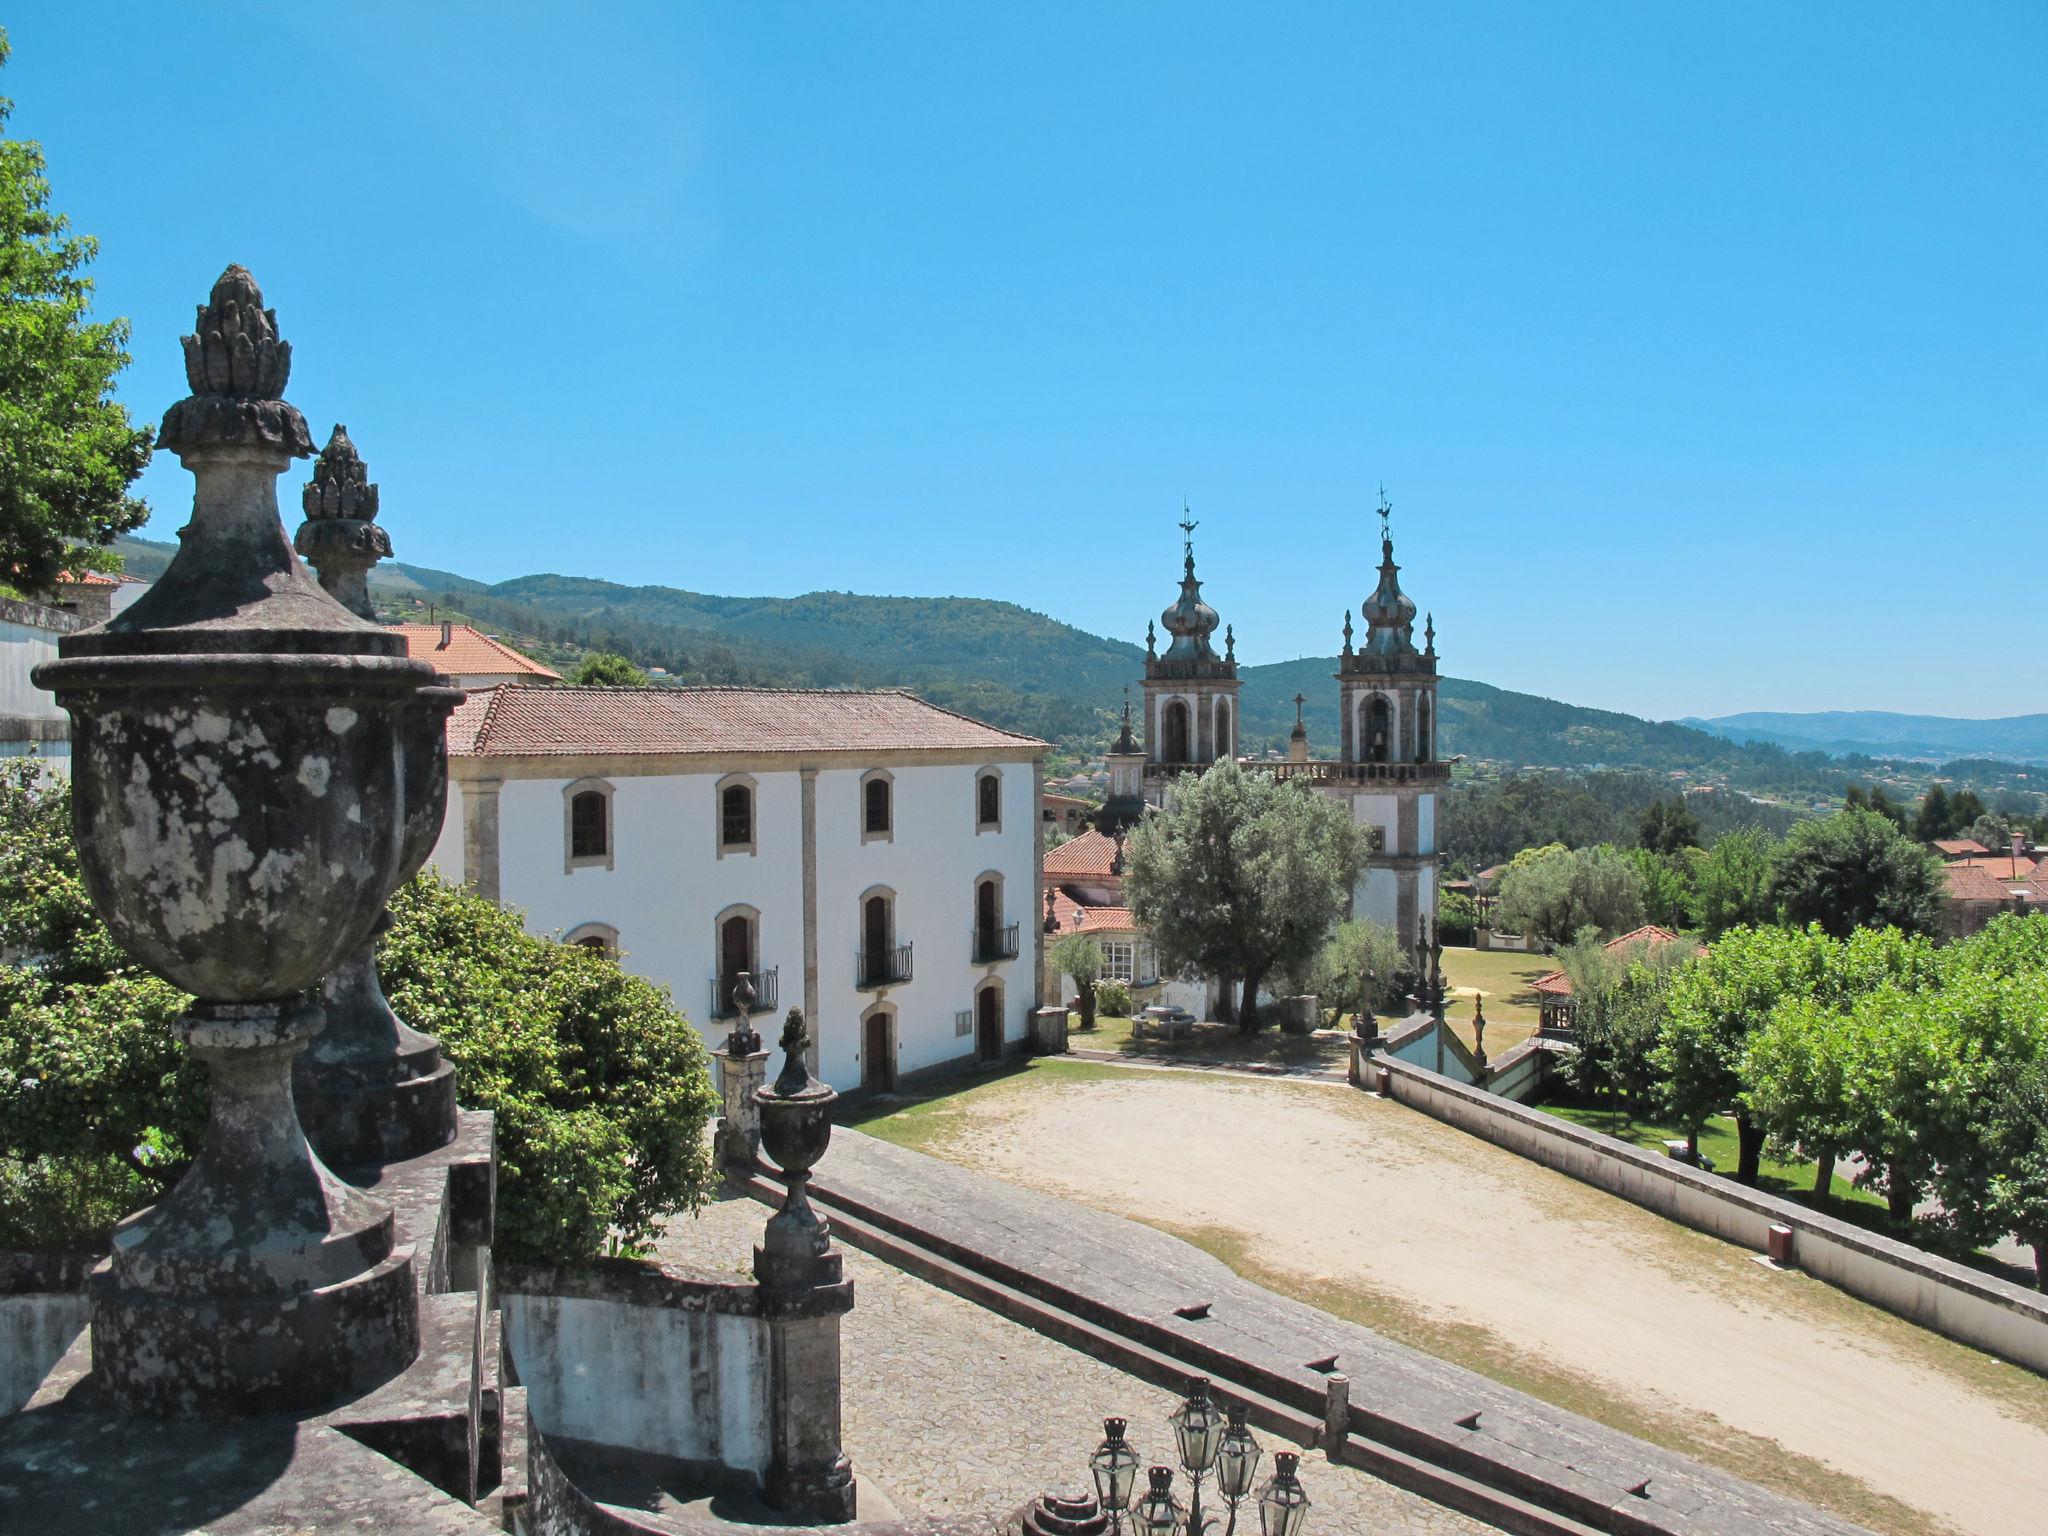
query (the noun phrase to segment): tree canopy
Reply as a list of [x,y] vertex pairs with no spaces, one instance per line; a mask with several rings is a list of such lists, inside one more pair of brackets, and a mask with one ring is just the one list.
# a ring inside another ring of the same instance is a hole
[[1896,926],[1909,934],[1932,931],[1940,905],[1939,861],[1878,811],[1851,807],[1828,817],[1799,824],[1785,840],[1774,858],[1772,890],[1784,920],[1796,926],[1814,924],[1841,939],[1858,927]]
[[586,656],[568,677],[569,683],[576,686],[645,688],[651,686],[650,675],[625,656],[609,652],[595,652]]
[[1500,879],[1497,908],[1501,922],[1554,943],[1567,943],[1588,927],[1610,937],[1641,925],[1644,911],[1642,876],[1628,855],[1609,846],[1588,848],[1545,850],[1525,862],[1519,857]]
[[1242,978],[1243,996],[1238,1023],[1247,1033],[1257,1028],[1256,993],[1270,975],[1304,973],[1343,910],[1364,857],[1364,842],[1345,805],[1225,759],[1200,776],[1177,779],[1170,808],[1139,823],[1130,840],[1124,892],[1133,913],[1154,938],[1162,970],[1171,974]]
[[[0,582],[32,595],[46,592],[63,567],[112,568],[116,563],[104,546],[147,520],[148,507],[128,491],[150,457],[152,431],[136,427],[113,395],[115,377],[129,363],[127,321],[90,319],[94,282],[85,274],[98,249],[95,239],[74,233],[67,219],[50,208],[50,187],[39,143],[0,136],[0,277],[4,277],[5,304],[0,306],[0,506]],[[12,102],[0,96],[0,129],[12,113]],[[9,54],[6,33],[0,29],[0,66]]]

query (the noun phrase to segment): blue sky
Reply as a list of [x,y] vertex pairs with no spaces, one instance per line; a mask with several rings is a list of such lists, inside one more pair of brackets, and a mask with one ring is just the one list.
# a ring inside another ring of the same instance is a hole
[[[1249,662],[1328,653],[1374,579],[1376,487],[1387,484],[1408,591],[1435,613],[1448,672],[1651,716],[1838,707],[1991,715],[2048,709],[2039,614],[2048,547],[2048,11],[2036,5],[1034,5],[178,6],[42,0],[9,17],[14,131],[45,142],[58,205],[101,242],[99,305],[136,325],[124,397],[148,421],[184,392],[176,339],[226,261],[253,269],[296,352],[291,394],[317,431],[344,420],[373,468],[399,558],[494,580],[544,570],[726,593],[867,592],[996,596],[1131,640],[1174,594],[1182,497],[1194,508],[1201,573]],[[144,477],[159,538],[183,522],[191,482],[168,456]]]

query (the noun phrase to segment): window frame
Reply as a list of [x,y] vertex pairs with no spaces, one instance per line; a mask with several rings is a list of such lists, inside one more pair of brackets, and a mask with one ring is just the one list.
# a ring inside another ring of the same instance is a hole
[[616,960],[622,952],[618,928],[606,923],[593,921],[583,923],[566,931],[561,938],[564,943],[593,948],[601,944],[607,957]]
[[[998,765],[986,765],[976,770],[974,781],[974,796],[972,810],[976,836],[992,832],[999,834],[1002,830],[1003,803],[1002,772]],[[995,817],[991,820],[983,820],[983,785],[993,781]]]
[[[893,774],[887,768],[873,768],[864,773],[860,778],[856,811],[862,845],[876,842],[893,843],[897,804]],[[884,786],[887,805],[887,825],[879,831],[869,826],[869,798],[871,787],[878,784]]]
[[[563,786],[563,848],[565,873],[587,868],[614,869],[617,833],[615,810],[615,788],[609,780],[596,777],[584,777]],[[574,811],[576,801],[586,793],[601,796],[604,819],[604,851],[600,854],[579,855],[575,852]]]
[[[758,853],[761,815],[759,784],[752,776],[743,772],[724,775],[715,783],[712,804],[712,827],[715,856],[720,859],[727,857],[754,856]],[[726,799],[729,791],[742,788],[748,796],[748,839],[744,842],[727,842],[726,837]]]

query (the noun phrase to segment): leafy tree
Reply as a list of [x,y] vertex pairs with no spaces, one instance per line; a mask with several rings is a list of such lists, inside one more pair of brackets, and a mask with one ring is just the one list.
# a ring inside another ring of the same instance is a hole
[[591,686],[645,688],[651,686],[651,678],[643,669],[624,656],[609,652],[595,652],[586,656],[567,679],[573,686]]
[[1997,1168],[1990,1181],[1987,1210],[1992,1224],[2034,1249],[2037,1288],[2048,1290],[2048,1054],[2041,1054],[2011,1077],[1993,1101],[1988,1127],[1988,1150]]
[[1881,785],[1869,791],[1868,810],[1885,818],[1901,831],[1905,830],[1907,823],[1906,808],[1889,798]]
[[1644,812],[1639,825],[1638,846],[1654,854],[1672,854],[1701,844],[1701,821],[1687,806],[1683,796],[1675,796],[1668,800],[1655,800]]
[[1315,992],[1321,1008],[1333,1010],[1341,1024],[1343,1013],[1357,1012],[1364,976],[1369,970],[1375,979],[1371,1004],[1375,1012],[1397,1008],[1412,970],[1412,962],[1394,930],[1385,924],[1363,919],[1343,922],[1334,929],[1315,957],[1308,975],[1302,978],[1303,990]]
[[1591,849],[1544,851],[1525,862],[1518,858],[1500,880],[1498,907],[1502,920],[1513,928],[1555,943],[1567,942],[1587,926],[1611,935],[1640,925],[1643,919],[1642,880],[1630,858],[1619,850],[1605,845]]
[[1644,920],[1674,931],[1691,926],[1696,898],[1694,868],[1704,857],[1697,848],[1686,847],[1668,854],[1659,854],[1643,846],[1623,851],[1638,876]]
[[[1655,1102],[1659,1078],[1654,1052],[1668,1017],[1668,996],[1672,978],[1690,955],[1687,945],[1632,945],[1624,958],[1600,946],[1573,946],[1565,969],[1572,976],[1575,1009],[1573,1035],[1577,1049],[1561,1058],[1565,1075],[1576,1089],[1596,1098],[1612,1096],[1630,1121]],[[1586,977],[1583,993],[1579,975]]]
[[1081,933],[1069,933],[1057,939],[1047,956],[1055,973],[1071,977],[1075,981],[1082,1030],[1093,1030],[1096,1026],[1096,985],[1106,961],[1101,947],[1093,938]]
[[1749,826],[1725,834],[1716,840],[1697,868],[1694,889],[1696,915],[1701,929],[1710,940],[1734,928],[1764,924],[1774,919],[1778,905],[1771,886],[1775,840],[1763,827]]
[[1932,931],[1939,911],[1939,860],[1876,811],[1851,809],[1797,826],[1778,849],[1773,865],[1772,888],[1785,922],[1800,926],[1815,922],[1835,937],[1846,937],[1854,928],[1895,926],[1909,933]]
[[2016,829],[2008,816],[1995,812],[1986,812],[1960,830],[1958,836],[1973,840],[1991,852],[2000,853],[2008,851]]
[[[0,266],[4,266],[6,301],[0,312],[0,498],[0,580],[31,594],[47,590],[64,566],[109,568],[115,563],[102,547],[147,519],[148,508],[127,491],[150,458],[151,430],[135,427],[113,395],[115,377],[128,364],[126,320],[89,321],[94,282],[84,273],[98,250],[94,239],[72,233],[68,220],[48,207],[50,191],[42,149],[37,142],[0,137]],[[12,113],[12,102],[0,97],[0,127]],[[5,32],[0,29],[0,65],[10,52]]]
[[1953,837],[1987,813],[1980,797],[1971,789],[1963,788],[1949,796],[1949,832],[1945,835]]
[[[393,895],[394,925],[379,945],[380,972],[393,1003],[410,1022],[440,1036],[465,1106],[495,1110],[500,1157],[497,1250],[503,1257],[579,1261],[649,1240],[667,1216],[698,1204],[714,1178],[702,1129],[716,1106],[702,1044],[662,989],[588,950],[527,935],[518,917],[427,872]],[[70,836],[68,784],[15,767],[0,776],[0,944],[31,963],[0,968],[0,1243],[82,1238],[170,1187],[192,1155],[205,1115],[205,1076],[178,1042],[174,1026],[191,999],[131,964],[84,898]]]
[[1140,924],[1153,934],[1163,971],[1175,974],[1233,976],[1243,981],[1238,1028],[1248,1034],[1257,1030],[1256,995],[1269,974],[1301,974],[1343,909],[1364,856],[1363,839],[1347,808],[1298,784],[1244,771],[1227,759],[1196,778],[1179,779],[1171,808],[1138,824],[1129,844],[1126,897]]
[[1738,1131],[1738,1181],[1754,1185],[1758,1176],[1763,1137],[1759,1121],[1740,1097],[1744,1085],[1741,1070],[1749,1037],[1766,1023],[1775,1007],[1785,1000],[1815,996],[1820,986],[1832,943],[1819,929],[1762,928],[1732,930],[1674,976],[1669,995],[1669,1019],[1654,1054],[1668,1108],[1684,1127],[1696,1156],[1699,1127],[1712,1115],[1733,1107]]
[[1444,891],[1439,894],[1435,927],[1445,943],[1470,944],[1478,926],[1478,908],[1475,900],[1461,891]]
[[1912,827],[1913,835],[1925,843],[1951,836],[1956,824],[1944,785],[1935,782],[1928,790],[1921,802]]
[[1748,1039],[1740,1072],[1745,1103],[1770,1144],[1816,1164],[1814,1195],[1824,1204],[1830,1192],[1837,1158],[1854,1143],[1855,1129],[1847,1075],[1850,1057],[1849,1020],[1838,1009],[1811,998],[1788,998],[1772,1009],[1763,1026]]

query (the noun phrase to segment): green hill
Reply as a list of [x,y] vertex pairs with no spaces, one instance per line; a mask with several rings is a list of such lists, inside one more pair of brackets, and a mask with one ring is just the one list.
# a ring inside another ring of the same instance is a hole
[[[388,615],[465,617],[563,667],[591,649],[616,650],[686,683],[904,687],[1007,728],[1028,731],[1085,756],[1101,750],[1112,733],[1123,690],[1143,674],[1140,646],[1094,635],[1012,603],[980,598],[900,598],[825,591],[789,598],[715,596],[662,586],[629,586],[587,578],[537,574],[489,585],[452,573],[392,561],[373,572],[372,586]],[[1739,743],[1687,726],[1581,707],[1468,680],[1445,678],[1440,692],[1443,749],[1503,773],[1525,769],[1634,771],[1711,777],[1735,789],[1795,798],[1839,794],[1846,779],[1884,777],[1887,767],[1874,759],[1794,752],[1770,743]],[[1248,751],[1284,747],[1294,719],[1293,695],[1301,693],[1314,752],[1332,756],[1336,743],[1336,658],[1322,657],[1244,668],[1242,731]],[[160,571],[175,546],[125,538],[118,546],[138,575]]]

